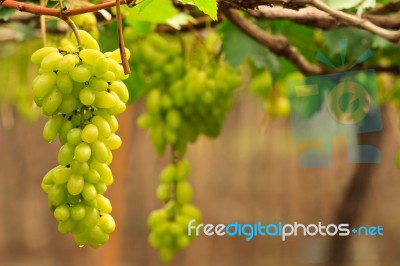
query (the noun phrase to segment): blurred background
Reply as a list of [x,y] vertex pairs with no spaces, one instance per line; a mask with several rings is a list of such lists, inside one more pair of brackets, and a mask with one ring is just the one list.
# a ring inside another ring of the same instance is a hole
[[[384,228],[384,237],[349,237],[345,252],[347,266],[398,266],[400,261],[400,184],[399,171],[395,163],[396,151],[400,145],[398,113],[391,105],[382,109],[383,131],[379,132],[381,162],[361,171],[358,165],[346,163],[346,139],[338,137],[334,142],[333,168],[324,169],[302,169],[298,167],[299,154],[314,143],[293,141],[289,118],[270,119],[266,115],[260,100],[244,88],[237,90],[235,106],[228,116],[220,136],[216,140],[202,139],[190,147],[188,157],[192,165],[190,181],[194,188],[196,205],[202,210],[204,223],[228,223],[236,221],[243,223],[272,223],[281,221],[285,223],[336,223],[341,211],[356,215],[354,225],[379,225]],[[48,208],[46,195],[40,188],[41,179],[48,170],[55,166],[59,143],[46,144],[42,137],[42,129],[45,121],[31,104],[30,83],[36,73],[27,59],[41,44],[39,40],[26,42],[2,42],[0,56],[0,265],[14,266],[35,265],[74,265],[134,265],[145,266],[162,265],[155,250],[147,244],[148,231],[145,222],[150,211],[161,207],[155,196],[159,173],[170,159],[158,157],[145,131],[137,129],[135,119],[145,110],[142,100],[130,105],[126,113],[120,116],[120,134],[123,140],[123,147],[117,151],[112,165],[115,182],[105,194],[111,199],[117,226],[108,243],[97,249],[86,247],[78,248],[74,243],[71,235],[60,235],[57,230],[57,224]],[[291,237],[284,242],[278,237],[256,237],[251,241],[246,241],[244,237],[207,237],[201,235],[185,250],[177,254],[170,265],[179,266],[188,265],[209,266],[274,265],[292,266],[301,265],[326,265],[335,245],[333,237]],[[361,174],[360,184],[366,183],[370,185],[355,188],[355,198],[348,204],[356,204],[346,209],[346,201],[342,204],[356,173]]]

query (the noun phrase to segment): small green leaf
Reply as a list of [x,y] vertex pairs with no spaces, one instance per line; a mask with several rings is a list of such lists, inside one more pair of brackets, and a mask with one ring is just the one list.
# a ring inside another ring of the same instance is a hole
[[[217,0],[193,0],[192,2],[202,11],[206,14],[210,16],[213,20],[217,20],[218,11],[218,7]],[[192,1],[183,1],[187,3]]]
[[170,0],[156,0],[158,1],[150,0],[146,0],[142,3],[132,8],[131,15],[127,18],[138,21],[146,21],[156,23],[166,23],[167,20],[174,17],[179,13]]
[[9,19],[16,11],[17,10],[9,8],[1,7],[0,8],[0,22],[1,20],[6,21],[10,20]]

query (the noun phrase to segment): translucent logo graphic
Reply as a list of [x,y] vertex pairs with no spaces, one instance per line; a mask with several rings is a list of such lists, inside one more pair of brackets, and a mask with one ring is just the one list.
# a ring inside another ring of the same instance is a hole
[[[345,137],[347,149],[347,162],[352,163],[380,163],[380,152],[376,147],[366,144],[358,144],[358,134],[380,131],[382,127],[381,115],[379,105],[376,75],[374,70],[351,71],[352,68],[371,57],[371,51],[367,50],[345,71],[332,74],[311,76],[300,78],[292,78],[287,81],[286,87],[291,106],[291,119],[292,133],[295,140],[300,141],[315,141],[319,144],[302,153],[299,159],[299,167],[304,168],[327,168],[332,167],[332,145],[335,137]],[[343,69],[346,64],[346,58],[347,42],[343,40],[339,43],[342,65]],[[337,68],[323,53],[317,53],[317,59],[330,67]]]

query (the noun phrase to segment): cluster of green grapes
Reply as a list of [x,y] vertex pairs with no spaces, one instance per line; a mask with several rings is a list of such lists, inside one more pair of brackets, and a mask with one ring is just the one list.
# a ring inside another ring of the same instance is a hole
[[149,238],[150,245],[159,250],[160,257],[164,262],[168,262],[173,258],[173,254],[178,251],[187,247],[195,235],[188,233],[188,224],[191,220],[195,220],[194,225],[201,223],[202,216],[199,210],[191,204],[193,194],[192,189],[187,180],[190,170],[190,166],[188,160],[182,160],[176,163],[168,165],[161,173],[160,178],[160,183],[156,191],[157,198],[166,204],[160,209],[156,210],[151,213],[148,219],[148,226],[151,231]]
[[33,82],[34,99],[37,105],[42,108],[43,114],[50,116],[43,130],[43,136],[46,141],[51,142],[58,136],[62,145],[58,154],[58,161],[59,165],[49,171],[44,177],[42,183],[43,190],[48,193],[49,204],[55,218],[58,222],[58,229],[60,233],[73,233],[75,242],[79,245],[89,244],[94,247],[104,244],[115,229],[115,222],[111,215],[112,207],[110,202],[103,194],[113,182],[113,176],[109,166],[112,161],[112,151],[118,149],[121,145],[121,138],[115,133],[118,129],[118,122],[115,116],[125,111],[125,104],[129,97],[127,88],[121,80],[127,78],[120,63],[119,50],[103,54],[99,49],[97,42],[85,31],[79,31],[81,45],[77,47],[77,41],[73,39],[61,49],[53,47],[43,47],[32,54],[31,61],[40,65],[39,74]]
[[[194,142],[200,134],[210,137],[215,137],[219,134],[225,115],[231,108],[233,101],[233,96],[234,90],[240,84],[241,80],[236,74],[232,72],[229,66],[222,61],[212,58],[206,68],[197,67],[193,64],[188,64],[183,70],[181,63],[176,63],[176,76],[170,75],[170,73],[174,73],[175,62],[181,62],[182,58],[179,57],[161,71],[155,73],[157,74],[151,76],[152,82],[160,87],[152,87],[148,93],[146,98],[146,112],[138,118],[137,125],[141,128],[150,130],[150,137],[156,148],[159,153],[163,154],[168,144],[181,155],[185,154],[189,142]],[[162,57],[152,60],[149,58],[143,61],[143,64],[149,64],[153,61],[158,62],[163,62],[169,58],[176,57],[176,52],[168,56],[167,49]],[[148,43],[156,46],[154,48],[150,45],[144,47],[158,51],[164,51],[163,46],[157,46],[163,39],[159,35],[155,35],[159,41]],[[159,79],[166,80],[166,85],[157,83]],[[176,48],[171,51],[178,51],[180,49]],[[157,62],[156,69],[159,67]]]
[[195,142],[200,134],[210,137],[216,137],[220,132],[225,115],[230,109],[233,103],[234,90],[239,86],[241,79],[221,58],[217,58],[213,47],[209,49],[208,44],[214,43],[214,40],[206,40],[202,43],[192,36],[188,36],[177,39],[152,33],[132,50],[139,73],[147,87],[146,100],[146,112],[138,118],[137,123],[140,128],[148,129],[150,137],[160,155],[164,154],[169,146],[174,157],[173,162],[164,169],[160,176],[160,183],[156,190],[156,197],[165,204],[161,209],[153,211],[148,218],[148,225],[151,231],[149,241],[152,246],[158,249],[162,260],[167,262],[171,260],[174,253],[189,245],[194,234],[189,235],[188,228],[189,221],[195,220],[194,224],[201,222],[201,212],[191,204],[193,193],[191,186],[187,180],[190,170],[189,162],[182,159],[190,142]]

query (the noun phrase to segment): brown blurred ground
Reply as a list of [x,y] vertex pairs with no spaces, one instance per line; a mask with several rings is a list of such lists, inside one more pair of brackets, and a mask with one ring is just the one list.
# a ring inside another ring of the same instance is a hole
[[[345,143],[339,137],[335,143],[334,167],[330,169],[301,169],[297,167],[298,154],[305,146],[292,140],[289,120],[279,119],[266,123],[260,102],[241,90],[237,96],[237,101],[218,140],[201,139],[196,145],[191,145],[188,157],[192,164],[192,174],[190,178],[196,193],[195,203],[202,209],[205,223],[228,223],[236,221],[247,223],[263,222],[314,223],[320,221],[327,224],[335,222],[335,209],[339,203],[355,166],[346,163]],[[46,194],[40,190],[40,181],[45,172],[55,165],[58,144],[46,144],[40,136],[44,120],[32,126],[15,116],[15,125],[9,129],[0,128],[0,265],[14,266],[49,265],[66,265],[70,266],[97,265],[108,255],[108,245],[94,251],[90,247],[78,248],[73,243],[72,237],[59,235],[56,228],[56,223],[47,207]],[[381,148],[382,161],[377,168],[360,223],[367,225],[381,225],[384,229],[384,238],[352,238],[352,248],[348,253],[349,266],[396,266],[400,264],[400,174],[394,163],[395,152],[399,147],[399,131],[390,125],[397,122],[397,113],[390,111],[383,116],[389,126],[384,127],[384,142]],[[160,206],[154,196],[159,172],[168,162],[168,158],[158,159],[145,131],[137,130],[133,120],[129,125],[133,131],[129,153],[127,172],[120,190],[116,191],[111,187],[109,193],[122,195],[123,220],[118,220],[118,229],[122,237],[119,262],[113,261],[113,265],[131,265],[146,266],[161,265],[154,250],[147,245],[146,219],[149,212]],[[284,242],[277,238],[257,237],[248,243],[242,238],[200,236],[189,248],[177,255],[171,265],[211,266],[274,265],[290,266],[303,265],[323,265],[330,238],[290,238]],[[143,110],[140,102],[132,109],[135,117]]]

